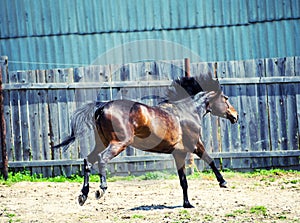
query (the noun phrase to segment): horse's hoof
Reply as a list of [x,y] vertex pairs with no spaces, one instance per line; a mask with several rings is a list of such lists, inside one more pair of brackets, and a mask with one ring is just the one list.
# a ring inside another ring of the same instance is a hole
[[183,207],[186,208],[194,208],[194,206],[189,203],[184,203]]
[[98,189],[95,193],[95,197],[96,199],[100,199],[102,196],[103,198],[104,192],[105,191],[101,191],[101,193]]
[[225,181],[221,183],[218,185],[222,188],[227,188],[227,182]]
[[82,194],[78,196],[78,202],[80,206],[84,206],[83,205],[87,199],[87,196],[83,194]]

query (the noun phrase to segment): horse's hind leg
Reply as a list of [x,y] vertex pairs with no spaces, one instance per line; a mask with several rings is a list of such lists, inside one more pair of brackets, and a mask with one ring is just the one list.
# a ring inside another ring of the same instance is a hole
[[196,150],[193,152],[197,155],[209,165],[213,171],[219,183],[219,186],[222,187],[226,188],[226,186],[227,182],[226,182],[221,174],[217,168],[216,168],[214,160],[213,160],[205,150],[204,146],[201,140],[199,139],[197,144],[196,146]]
[[107,188],[106,175],[106,170],[107,164],[111,159],[115,157],[124,150],[125,150],[128,144],[123,142],[111,142],[107,148],[102,152],[98,154],[98,164],[100,179],[100,187],[101,191],[96,191],[96,197],[97,199],[101,198],[104,194]]
[[96,142],[94,149],[84,160],[84,181],[83,186],[81,190],[81,193],[78,198],[78,201],[81,206],[84,204],[87,199],[89,191],[89,178],[91,170],[92,165],[98,161],[98,154],[102,152],[105,148],[101,141],[99,137],[95,134],[95,144]]
[[78,200],[79,204],[82,206],[85,202],[87,199],[89,191],[89,177],[90,173],[91,165],[92,164],[88,163],[87,159],[84,159],[84,182],[81,192],[83,192],[79,195]]

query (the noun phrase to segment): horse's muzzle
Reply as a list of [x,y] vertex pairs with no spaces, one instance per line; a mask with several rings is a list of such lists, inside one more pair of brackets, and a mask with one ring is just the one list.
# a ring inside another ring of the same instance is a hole
[[230,114],[227,114],[227,119],[229,119],[231,123],[232,124],[233,124],[237,123],[238,119],[238,114],[234,115]]

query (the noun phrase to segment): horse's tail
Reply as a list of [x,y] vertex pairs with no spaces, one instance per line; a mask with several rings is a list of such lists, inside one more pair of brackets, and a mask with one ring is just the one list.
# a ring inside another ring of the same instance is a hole
[[95,125],[94,118],[94,114],[96,110],[96,108],[102,107],[103,108],[106,103],[98,102],[92,102],[86,104],[79,108],[72,114],[71,119],[70,127],[71,131],[71,135],[70,135],[59,144],[54,146],[53,145],[53,149],[56,149],[62,147],[65,152],[69,147],[75,140],[77,138],[81,138],[81,137],[90,133],[93,131]]

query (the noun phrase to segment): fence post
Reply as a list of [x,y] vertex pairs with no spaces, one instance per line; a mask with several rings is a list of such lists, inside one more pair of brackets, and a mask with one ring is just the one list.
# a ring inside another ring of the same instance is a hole
[[184,65],[185,77],[190,77],[190,59],[189,58],[185,58],[184,61]]
[[[193,174],[194,172],[194,157],[192,153],[188,153],[188,167],[189,169],[188,174]],[[185,58],[184,61],[184,67],[185,77],[189,77],[191,76],[190,71],[190,60],[189,58]]]
[[2,56],[0,59],[0,134],[1,140],[0,138],[2,150],[2,172],[5,180],[7,180],[8,176],[8,159],[6,147],[6,127],[4,115],[3,95],[3,91],[2,86],[3,78],[4,74],[6,78],[8,70],[8,59],[6,56]]

